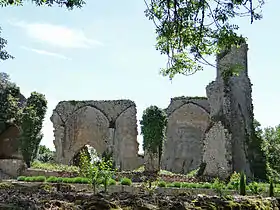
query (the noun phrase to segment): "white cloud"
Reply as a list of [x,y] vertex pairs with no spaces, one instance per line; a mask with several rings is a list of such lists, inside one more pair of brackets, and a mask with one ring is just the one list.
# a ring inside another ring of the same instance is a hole
[[78,30],[69,28],[64,26],[44,23],[27,23],[23,21],[19,21],[17,22],[13,21],[9,21],[10,24],[21,28],[24,29],[28,36],[38,41],[44,42],[54,46],[56,47],[71,48],[90,48],[97,45],[103,45],[100,42],[87,37],[82,30]]
[[71,59],[61,54],[56,53],[43,50],[36,49],[32,48],[24,47],[26,46],[21,46],[21,48],[26,50],[34,52],[40,54],[44,55],[51,56],[62,59],[72,60]]

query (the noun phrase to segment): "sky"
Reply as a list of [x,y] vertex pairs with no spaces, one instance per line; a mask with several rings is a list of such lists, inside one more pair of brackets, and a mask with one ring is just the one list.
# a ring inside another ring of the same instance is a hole
[[[181,96],[206,96],[205,87],[215,79],[216,70],[210,66],[192,76],[177,76],[171,81],[159,74],[159,69],[166,66],[166,57],[162,55],[155,49],[156,39],[155,28],[152,21],[145,17],[144,11],[146,7],[143,0],[129,0],[107,1],[88,0],[86,5],[81,9],[70,11],[64,8],[54,7],[37,7],[29,3],[22,7],[12,7],[0,8],[0,25],[3,30],[1,36],[9,41],[6,49],[16,58],[0,63],[0,71],[8,73],[13,81],[20,87],[22,93],[28,98],[32,90],[45,94],[48,101],[48,108],[43,129],[44,137],[41,143],[54,150],[53,126],[49,118],[59,101],[66,100],[106,100],[129,99],[134,101],[137,106],[137,117],[140,121],[144,109],[151,105],[155,105],[166,109],[172,97]],[[278,109],[280,102],[279,92],[280,88],[280,72],[279,61],[280,57],[279,26],[279,16],[280,0],[269,0],[263,8],[263,19],[250,24],[249,18],[243,18],[237,22],[240,26],[240,33],[247,37],[249,46],[248,57],[249,75],[253,84],[253,100],[255,117],[264,127],[280,125],[280,113]],[[140,134],[138,138],[141,146],[142,139]],[[138,124],[139,134],[141,129]]]

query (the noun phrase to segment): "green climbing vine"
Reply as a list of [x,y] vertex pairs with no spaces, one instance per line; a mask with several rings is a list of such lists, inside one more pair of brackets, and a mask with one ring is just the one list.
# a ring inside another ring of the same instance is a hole
[[22,111],[21,125],[20,127],[21,132],[19,140],[20,148],[23,158],[28,167],[30,167],[32,161],[36,158],[41,140],[42,140],[43,136],[41,132],[43,126],[43,122],[47,109],[47,101],[43,95],[34,91],[28,99]]
[[10,81],[9,75],[2,72],[0,75],[0,133],[6,130],[7,127],[11,124],[15,125],[20,128],[19,144],[19,148],[22,154],[23,158],[29,168],[32,161],[36,158],[41,140],[43,136],[41,132],[42,127],[47,108],[47,102],[44,95],[36,92],[31,93],[31,96],[27,100],[22,96],[20,92],[20,88]]
[[161,109],[156,106],[150,106],[145,110],[143,114],[142,119],[140,122],[141,128],[141,133],[143,136],[143,150],[154,154],[158,154],[159,158],[159,164],[161,161],[162,152],[163,148],[163,145],[165,137],[165,129],[167,124],[167,120],[166,113]]

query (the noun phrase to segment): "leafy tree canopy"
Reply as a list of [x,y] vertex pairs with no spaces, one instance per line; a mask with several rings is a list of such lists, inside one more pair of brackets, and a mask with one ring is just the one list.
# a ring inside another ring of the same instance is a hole
[[233,45],[240,45],[247,40],[237,33],[239,26],[232,23],[235,18],[249,16],[251,24],[255,20],[261,19],[260,8],[264,4],[264,0],[149,0],[146,4],[148,8],[145,12],[147,17],[154,22],[156,27],[157,41],[156,49],[168,56],[168,62],[166,67],[161,70],[162,74],[169,77],[171,79],[177,74],[189,75],[203,69],[203,64],[213,65],[207,61],[207,57],[220,52],[223,50],[227,50]]
[[141,126],[141,134],[143,134],[143,149],[147,151],[155,154],[159,154],[161,155],[162,150],[162,146],[165,135],[165,129],[167,122],[166,115],[164,111],[156,106],[150,106],[145,110],[143,114],[142,119],[140,122]]
[[[75,7],[81,8],[85,3],[85,1],[81,0],[31,0],[31,2],[37,4],[35,5],[39,6],[45,5],[50,6],[56,5],[61,6],[65,6],[69,9],[73,9]],[[26,0],[0,0],[0,6],[4,7],[9,6],[21,6],[28,1]]]

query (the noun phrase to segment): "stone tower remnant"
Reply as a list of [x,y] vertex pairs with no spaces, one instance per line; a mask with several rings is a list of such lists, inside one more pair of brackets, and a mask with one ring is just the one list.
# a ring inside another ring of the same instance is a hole
[[[248,76],[247,57],[248,45],[243,43],[239,48],[235,47],[228,51],[222,53],[217,56],[217,76],[216,80],[207,86],[206,91],[210,106],[211,125],[206,133],[203,160],[206,164],[205,175],[226,177],[234,171],[240,172],[244,171],[247,176],[252,176],[248,155],[248,143],[252,133],[253,126],[253,109],[251,93],[252,91],[250,80]],[[230,72],[238,72],[237,76]]]
[[252,151],[248,151],[248,145],[253,133],[253,109],[251,93],[252,91],[250,80],[248,76],[247,58],[248,44],[243,44],[239,48],[234,47],[230,50],[223,52],[217,56],[217,73],[216,80],[210,83],[206,89],[207,98],[197,97],[179,97],[171,99],[171,103],[166,110],[168,117],[168,122],[166,134],[166,141],[163,154],[162,163],[162,168],[173,172],[182,173],[186,173],[198,168],[203,162],[205,166],[204,175],[226,178],[235,171],[238,172],[244,171],[248,177],[252,175],[249,157]]
[[56,150],[56,161],[63,164],[72,164],[74,156],[86,145],[89,145],[95,148],[98,154],[106,152],[112,153],[115,164],[123,170],[130,170],[139,167],[137,132],[136,107],[135,103],[129,100],[112,100],[110,101],[61,101],[54,110],[50,120],[53,122],[55,141],[54,139],[54,143]]
[[203,153],[203,140],[205,136],[205,132],[210,122],[210,117],[209,113],[210,109],[208,101],[206,97],[179,97],[175,98],[172,98],[170,104],[166,110],[168,119],[166,134],[167,141],[165,143],[163,156],[162,161],[162,168],[166,170],[171,171],[175,173],[182,173],[184,174],[198,168],[202,161]]

